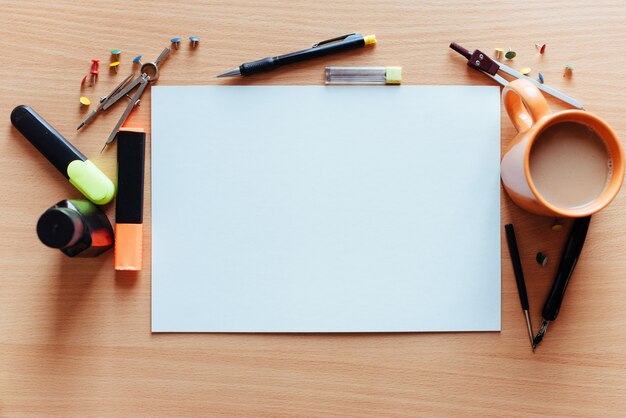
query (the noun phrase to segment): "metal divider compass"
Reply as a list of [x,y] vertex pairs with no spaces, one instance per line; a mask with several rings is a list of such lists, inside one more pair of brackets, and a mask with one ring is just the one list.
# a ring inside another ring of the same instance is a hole
[[[85,118],[78,127],[77,130],[81,128],[94,118],[99,111],[108,109],[124,97],[128,97],[130,101],[108,138],[101,152],[105,150],[107,146],[115,140],[118,132],[136,105],[139,105],[141,96],[145,90],[149,83],[155,82],[159,76],[159,65],[169,56],[170,48],[165,48],[154,62],[147,62],[142,64],[140,70],[140,75],[130,82],[133,74],[130,75],[124,80],[110,93],[106,96],[101,97],[99,106]],[[137,89],[132,96],[129,95],[131,91],[136,88]]]

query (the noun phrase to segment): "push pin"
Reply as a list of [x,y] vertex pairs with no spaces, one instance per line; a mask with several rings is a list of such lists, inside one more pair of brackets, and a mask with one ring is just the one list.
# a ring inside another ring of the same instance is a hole
[[119,60],[114,62],[111,62],[109,65],[110,69],[114,69],[116,73],[118,72],[118,68],[120,64]]
[[516,56],[516,52],[514,51],[509,47],[508,51],[505,53],[505,57],[507,60],[511,60],[515,58]]
[[114,49],[110,51],[112,56],[115,61],[119,61],[119,57],[122,52],[120,49]]
[[173,38],[170,41],[173,45],[175,49],[179,49],[180,44],[181,40],[181,38],[177,37]]
[[529,67],[526,67],[519,70],[519,72],[523,75],[527,75],[533,70]]
[[504,52],[504,49],[500,48],[495,48],[494,53],[496,59],[501,60],[503,56]]
[[543,55],[545,51],[546,47],[546,44],[539,44],[535,43],[535,46],[539,53]]
[[556,218],[553,223],[551,227],[551,230],[557,232],[562,230],[563,229],[563,225],[561,220],[557,218]]
[[79,100],[82,108],[82,106],[86,107],[90,106],[91,102],[90,101],[87,97],[83,96],[81,96]]
[[536,260],[539,265],[543,267],[545,267],[548,261],[548,257],[543,253],[542,252],[538,252],[536,255]]
[[538,75],[538,79],[539,83],[544,84],[544,78],[542,74],[542,73],[539,72]]
[[139,64],[140,66],[142,65],[141,61],[142,57],[142,55],[139,55],[132,60],[133,64]]
[[200,40],[200,38],[195,36],[190,36],[189,39],[191,42],[191,47],[195,49],[197,46]]
[[96,83],[99,71],[99,60],[93,59],[91,60],[92,64],[90,72],[91,75],[90,86],[92,86]]
[[573,68],[571,65],[567,64],[564,67],[564,77],[570,77],[572,76]]

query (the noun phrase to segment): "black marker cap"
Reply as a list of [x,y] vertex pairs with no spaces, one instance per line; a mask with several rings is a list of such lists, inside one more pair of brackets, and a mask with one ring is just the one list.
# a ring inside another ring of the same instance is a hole
[[37,234],[42,243],[49,247],[60,249],[66,248],[76,244],[82,235],[84,230],[84,226],[79,213],[68,208],[54,207],[47,210],[40,218],[37,224]]
[[141,224],[143,220],[144,186],[145,139],[145,133],[141,132],[121,129],[117,136],[118,171],[117,182],[116,213],[116,223],[130,223]]

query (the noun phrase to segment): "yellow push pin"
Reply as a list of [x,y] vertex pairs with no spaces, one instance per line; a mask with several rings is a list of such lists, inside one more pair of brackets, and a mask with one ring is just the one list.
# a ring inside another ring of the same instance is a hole
[[551,230],[557,232],[562,230],[563,229],[563,225],[561,220],[557,218],[555,218],[553,223],[551,227]]
[[90,100],[86,97],[85,96],[81,96],[79,100],[81,105],[82,106],[86,106],[86,107],[90,105],[91,104]]
[[530,73],[531,72],[531,68],[529,67],[525,67],[519,70],[519,71],[522,75],[526,75]]
[[110,68],[115,70],[116,74],[118,72],[118,68],[120,64],[119,60],[114,62],[111,62],[109,65]]

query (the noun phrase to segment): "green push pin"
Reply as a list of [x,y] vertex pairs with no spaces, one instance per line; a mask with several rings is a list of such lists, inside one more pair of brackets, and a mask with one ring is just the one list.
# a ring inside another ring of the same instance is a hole
[[113,57],[115,61],[119,61],[119,57],[122,52],[122,50],[118,49],[113,49],[112,51],[111,49],[111,54]]

